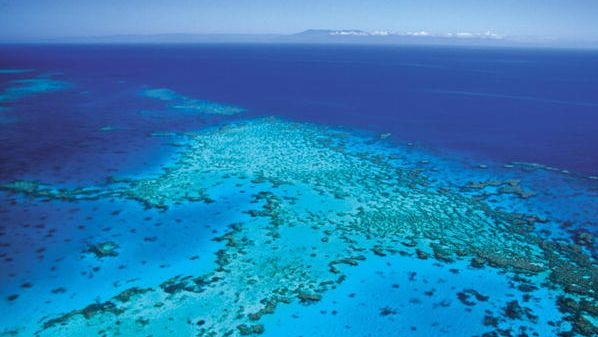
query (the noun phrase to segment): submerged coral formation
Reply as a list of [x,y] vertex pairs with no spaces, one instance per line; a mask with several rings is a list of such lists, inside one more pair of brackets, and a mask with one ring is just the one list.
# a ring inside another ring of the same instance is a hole
[[[38,94],[59,91],[67,89],[72,85],[66,82],[53,79],[48,75],[44,76],[38,76],[33,78],[13,80],[9,82],[9,86],[0,92],[0,125],[12,123],[19,121],[17,117],[5,113],[10,110],[10,104],[26,97]],[[0,69],[0,74],[17,74],[30,72],[32,70],[24,69]]]
[[[152,289],[135,289],[110,301],[95,304],[45,321],[37,334],[41,336],[129,335],[142,332],[146,335],[168,335],[174,332],[205,336],[246,335],[260,334],[269,327],[259,322],[263,316],[274,312],[278,304],[296,302],[308,304],[317,302],[346,278],[345,270],[367,259],[392,254],[408,255],[422,259],[435,258],[440,264],[463,260],[479,268],[487,265],[517,274],[542,279],[545,287],[559,289],[567,295],[559,304],[571,322],[571,332],[591,336],[598,329],[586,318],[596,313],[598,270],[589,250],[573,242],[557,242],[539,236],[533,229],[540,217],[493,208],[484,200],[492,195],[509,194],[525,199],[535,197],[516,181],[471,182],[454,188],[437,187],[418,168],[406,164],[389,147],[340,131],[303,123],[264,118],[214,128],[192,135],[181,157],[160,176],[146,179],[112,179],[107,185],[75,189],[62,189],[33,182],[19,181],[3,185],[1,189],[46,198],[74,201],[113,197],[132,199],[166,211],[177,204],[191,202],[213,202],[219,188],[235,180],[238,190],[249,185],[259,187],[253,196],[254,209],[248,212],[249,221],[231,224],[225,234],[214,239],[224,244],[217,253],[215,270],[203,275],[177,275]],[[464,289],[458,299],[470,307],[489,298],[473,289]],[[508,317],[535,317],[515,301],[503,309]],[[190,103],[172,92],[159,89],[149,94],[167,101]],[[470,196],[467,191],[495,188],[483,198]],[[522,279],[517,281],[525,291],[534,287]],[[383,310],[384,315],[390,315],[393,310]],[[172,317],[187,317],[183,322]]]
[[113,256],[117,256],[118,254],[117,249],[118,251],[119,245],[112,241],[103,242],[96,244],[90,245],[85,252],[93,254],[98,258],[108,257]]
[[33,70],[29,69],[0,69],[0,74],[15,74],[31,72]]
[[39,76],[34,78],[14,80],[10,82],[12,84],[0,94],[0,103],[4,103],[14,101],[28,96],[47,92],[51,92],[63,90],[68,88],[72,85],[66,82],[53,79],[49,76]]
[[154,89],[146,89],[142,91],[142,95],[146,97],[156,99],[162,101],[167,102],[169,108],[179,111],[191,113],[204,114],[227,115],[234,115],[245,111],[245,109],[239,107],[202,100],[185,96],[182,95],[172,90],[163,88],[158,88]]

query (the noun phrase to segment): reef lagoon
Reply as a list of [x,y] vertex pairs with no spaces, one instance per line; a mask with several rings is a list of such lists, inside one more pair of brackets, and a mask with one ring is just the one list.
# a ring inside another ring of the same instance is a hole
[[596,336],[598,332],[598,269],[597,265],[598,199],[598,52],[577,50],[420,47],[270,45],[174,45],[0,46],[0,336],[485,336]]

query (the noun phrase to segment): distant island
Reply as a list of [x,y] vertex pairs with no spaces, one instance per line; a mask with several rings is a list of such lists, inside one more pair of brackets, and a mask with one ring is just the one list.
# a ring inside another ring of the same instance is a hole
[[504,36],[490,31],[480,33],[476,32],[436,33],[426,31],[400,32],[381,30],[371,32],[353,29],[310,29],[302,32],[291,34],[234,34],[222,33],[204,34],[182,33],[135,35],[130,34],[99,36],[80,36],[57,38],[22,40],[5,40],[0,43],[14,43],[101,44],[152,44],[156,43],[179,44],[206,43],[271,43],[290,44],[294,43],[313,44],[356,44],[379,45],[432,45],[455,46],[491,46],[548,47],[553,46],[581,48],[596,48],[598,44],[578,41],[569,41],[546,39],[542,40],[519,37]]

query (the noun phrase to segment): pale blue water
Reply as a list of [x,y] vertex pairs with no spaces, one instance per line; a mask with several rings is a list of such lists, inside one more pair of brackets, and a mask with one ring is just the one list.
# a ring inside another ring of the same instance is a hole
[[[598,95],[598,54],[589,51],[489,49],[224,45],[210,46],[0,46],[0,297],[0,335],[38,336],[172,336],[221,335],[308,336],[591,336],[596,334],[596,230],[598,211]],[[89,250],[108,242],[118,248],[105,256]],[[117,295],[133,287],[149,290],[122,301]],[[563,305],[566,299],[580,304]]]

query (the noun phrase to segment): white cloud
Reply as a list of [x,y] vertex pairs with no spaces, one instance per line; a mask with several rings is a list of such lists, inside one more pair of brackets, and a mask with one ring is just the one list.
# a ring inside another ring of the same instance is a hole
[[370,33],[362,31],[344,30],[340,31],[334,31],[329,33],[330,35],[335,36],[367,36],[371,35]]
[[368,32],[357,30],[338,30],[329,32],[329,35],[334,36],[393,36],[416,37],[433,37],[446,38],[469,39],[501,39],[505,38],[501,35],[488,31],[482,33],[470,32],[442,33],[434,33],[425,31],[403,32],[395,32],[383,30]]
[[480,33],[463,32],[453,33],[449,33],[445,34],[445,36],[451,38],[449,37],[467,39],[475,38],[478,39],[501,39],[504,37],[501,35],[497,34],[490,32],[492,31],[486,31],[488,32]]

